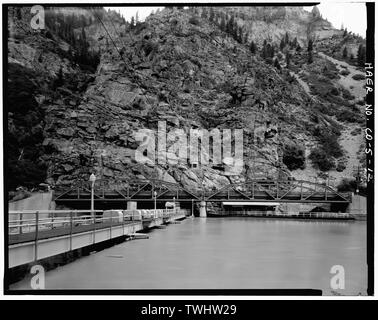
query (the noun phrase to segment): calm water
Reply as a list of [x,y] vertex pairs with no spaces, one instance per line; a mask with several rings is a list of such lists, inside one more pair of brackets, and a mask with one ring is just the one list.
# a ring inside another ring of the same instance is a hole
[[[331,275],[330,270],[333,265],[342,265],[345,270],[345,290],[336,291],[341,294],[366,294],[367,280],[366,253],[366,222],[302,221],[244,218],[189,218],[178,224],[173,224],[164,229],[151,230],[149,239],[129,241],[93,254],[47,272],[45,281],[46,289],[145,289],[156,288],[163,289],[188,288],[192,289],[211,288],[215,289],[232,288],[307,288],[322,289],[324,294],[333,294],[330,284]],[[31,289],[27,279],[13,285],[12,289]]]

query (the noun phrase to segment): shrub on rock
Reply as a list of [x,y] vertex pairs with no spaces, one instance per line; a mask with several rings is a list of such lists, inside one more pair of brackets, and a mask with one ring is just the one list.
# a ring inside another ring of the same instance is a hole
[[326,151],[319,149],[316,149],[312,150],[309,157],[310,159],[313,163],[315,167],[322,171],[328,171],[334,168],[335,164],[333,159],[324,152]]
[[283,163],[287,166],[289,170],[304,169],[305,167],[305,154],[304,149],[297,145],[287,145],[284,147],[283,156]]

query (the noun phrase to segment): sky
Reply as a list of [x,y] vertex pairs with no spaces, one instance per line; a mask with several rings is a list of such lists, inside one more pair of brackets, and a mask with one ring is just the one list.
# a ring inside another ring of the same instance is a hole
[[[343,25],[349,31],[356,33],[365,37],[366,31],[366,7],[364,2],[339,2],[335,3],[323,2],[317,5],[322,16],[332,23],[334,27],[339,28]],[[138,12],[139,20],[142,21],[153,11],[155,12],[157,8],[161,9],[164,7],[112,7],[111,9],[118,11],[124,16],[126,20],[130,21],[130,18]],[[311,11],[313,7],[305,7],[305,10]]]
[[109,7],[105,7],[106,11],[108,9],[114,10],[121,13],[127,21],[131,21],[130,20],[132,16],[136,17],[135,16],[138,11],[138,16],[140,21],[144,21],[145,18],[150,15],[152,11],[155,12],[159,8],[160,8],[161,11],[164,7]]
[[[361,3],[355,2],[354,3],[348,2],[341,2],[337,3],[321,3],[317,6],[322,16],[332,23],[333,27],[339,28],[343,25],[347,30],[365,37],[366,35],[367,20],[366,13],[366,7],[365,3],[359,2]],[[311,11],[313,7],[305,7],[305,10]]]

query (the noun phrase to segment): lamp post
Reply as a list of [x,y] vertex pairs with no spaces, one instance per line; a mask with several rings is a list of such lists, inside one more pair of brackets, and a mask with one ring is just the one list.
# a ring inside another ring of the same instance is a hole
[[89,180],[91,183],[91,215],[94,216],[94,185],[96,180],[96,176],[92,173],[89,178]]
[[360,176],[360,168],[358,165],[357,169],[356,184],[356,192],[357,196],[359,194],[359,190]]
[[173,197],[173,205],[174,212],[175,214],[176,208],[175,199],[177,198]]
[[154,191],[154,209],[155,219],[156,217],[156,205],[157,197],[157,193],[158,192]]

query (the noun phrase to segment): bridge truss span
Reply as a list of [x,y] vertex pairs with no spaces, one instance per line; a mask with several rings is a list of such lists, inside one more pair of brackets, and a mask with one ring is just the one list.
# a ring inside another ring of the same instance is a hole
[[[179,184],[158,180],[149,180],[134,181],[120,180],[115,181],[105,180],[96,180],[93,190],[95,203],[104,202],[120,202],[135,201],[139,202],[148,201],[154,201],[155,197],[158,202],[174,200],[180,202],[206,201],[210,202],[235,201],[246,202],[250,201],[277,202],[311,203],[351,203],[351,195],[348,193],[341,193],[329,186],[324,184],[319,184],[302,180],[270,180],[266,179],[252,180],[243,183],[231,184],[226,185],[219,189],[200,189],[190,190]],[[86,202],[90,200],[92,191],[90,181],[79,180],[71,185],[65,186],[57,186],[54,191],[54,199],[57,203],[64,204],[79,202]]]

